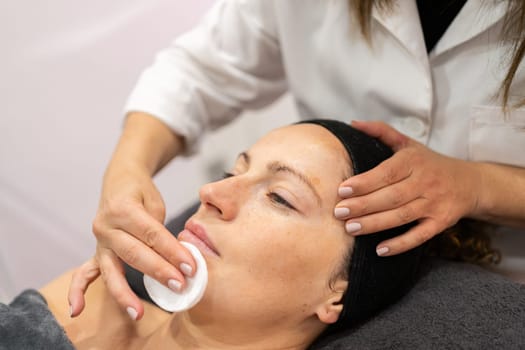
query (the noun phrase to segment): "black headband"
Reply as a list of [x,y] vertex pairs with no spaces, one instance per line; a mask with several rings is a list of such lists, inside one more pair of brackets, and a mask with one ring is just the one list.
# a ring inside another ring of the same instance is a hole
[[[337,322],[329,327],[328,331],[331,332],[347,328],[370,317],[387,305],[397,300],[410,288],[414,281],[419,263],[421,248],[414,249],[405,253],[389,257],[379,257],[376,253],[376,248],[379,243],[385,240],[399,235],[407,231],[414,224],[410,224],[371,234],[356,237],[349,270],[349,282],[347,290],[341,300],[344,306]],[[350,156],[354,175],[368,171],[393,155],[392,150],[376,138],[369,136],[345,123],[333,120],[321,119],[316,119],[299,122],[319,125],[325,128],[338,138]]]

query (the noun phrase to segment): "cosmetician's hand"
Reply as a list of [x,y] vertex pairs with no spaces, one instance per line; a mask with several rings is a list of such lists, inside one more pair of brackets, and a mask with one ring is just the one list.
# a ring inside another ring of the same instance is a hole
[[336,204],[335,213],[336,217],[346,221],[346,228],[349,233],[356,235],[369,234],[418,220],[418,224],[402,235],[380,243],[377,248],[378,255],[385,256],[398,254],[420,245],[431,238],[454,224],[461,218],[474,211],[477,204],[477,196],[476,185],[481,177],[473,163],[444,156],[433,151],[382,122],[373,122],[353,121],[352,126],[370,135],[379,139],[394,150],[394,155],[370,171],[354,176],[344,181],[339,188],[339,196],[344,199]]
[[192,276],[196,266],[194,259],[186,248],[164,227],[165,209],[164,203],[148,172],[144,168],[128,167],[116,169],[110,167],[105,175],[99,208],[93,223],[93,231],[97,239],[96,256],[78,268],[73,275],[68,296],[71,316],[79,315],[84,307],[84,295],[89,285],[101,274],[110,293],[121,307],[126,310],[132,319],[140,319],[143,315],[144,310],[142,302],[131,290],[124,276],[123,262],[153,277],[174,291],[181,290],[185,287],[185,276]]

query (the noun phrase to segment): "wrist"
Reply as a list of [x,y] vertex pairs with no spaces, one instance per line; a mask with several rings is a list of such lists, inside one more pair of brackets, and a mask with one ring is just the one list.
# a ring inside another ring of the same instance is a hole
[[125,178],[131,174],[135,177],[147,177],[151,178],[153,175],[152,171],[142,162],[135,159],[122,159],[119,157],[113,157],[111,161],[107,167],[104,176],[104,182],[116,180]]
[[130,166],[146,169],[151,177],[172,159],[184,149],[184,141],[182,137],[177,135],[165,124],[154,116],[139,112],[134,112],[127,116],[125,127],[113,158],[118,163],[126,164]]
[[491,200],[487,200],[488,195],[487,192],[491,189],[487,184],[483,163],[476,162],[464,161],[468,169],[465,176],[466,182],[469,186],[466,187],[471,199],[471,205],[465,216],[471,218],[481,220],[486,220],[487,212],[490,212],[489,205]]
[[525,227],[525,208],[523,205],[525,198],[525,169],[511,166],[493,163],[477,163],[477,168],[480,174],[480,183],[478,187],[478,204],[476,210],[472,216],[473,218],[494,223],[519,227]]

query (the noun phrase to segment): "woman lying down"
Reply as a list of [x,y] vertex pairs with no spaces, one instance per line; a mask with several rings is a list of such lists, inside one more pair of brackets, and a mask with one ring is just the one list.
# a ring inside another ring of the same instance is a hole
[[[355,238],[345,233],[344,222],[333,217],[333,207],[338,200],[337,189],[343,179],[371,169],[393,153],[383,144],[343,123],[327,120],[312,120],[273,130],[239,156],[231,172],[224,179],[203,186],[200,191],[200,208],[189,221],[193,227],[202,227],[210,242],[210,249],[200,249],[206,261],[209,276],[207,288],[200,302],[188,311],[170,314],[149,303],[142,321],[132,321],[126,312],[121,310],[105,290],[103,281],[97,279],[86,292],[86,308],[79,317],[71,319],[68,312],[67,293],[72,273],[67,273],[40,290],[54,316],[75,348],[129,349],[306,349],[319,339],[362,322],[406,293],[415,278],[422,248],[388,258],[377,257],[375,248],[379,242],[405,232],[409,227],[403,227]],[[94,276],[98,271],[95,261],[91,261]]]

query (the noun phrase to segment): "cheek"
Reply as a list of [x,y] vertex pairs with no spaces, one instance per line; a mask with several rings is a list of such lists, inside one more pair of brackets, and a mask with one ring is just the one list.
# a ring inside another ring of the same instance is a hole
[[257,211],[250,210],[243,215],[244,220],[235,223],[236,238],[228,241],[227,254],[219,261],[211,266],[209,288],[206,293],[208,305],[225,309],[230,314],[234,313],[241,318],[247,313],[262,318],[271,315],[272,321],[276,317],[312,313],[312,308],[328,291],[328,280],[348,245],[348,239],[340,222],[306,220],[302,217],[272,215],[270,220],[264,214],[260,206]]
[[283,289],[308,289],[314,284],[325,287],[334,265],[345,242],[340,238],[344,236],[343,223],[332,218],[332,213],[313,214],[306,218],[280,209],[267,202],[265,195],[257,193],[257,201],[250,201],[241,208],[236,218],[223,233],[225,237],[221,245],[224,250],[224,256],[218,267],[218,283],[239,286],[247,294],[258,293],[262,290],[279,293]]
[[266,227],[259,228],[256,232],[254,231],[238,242],[241,249],[236,255],[239,263],[238,267],[244,267],[246,271],[254,276],[264,278],[268,275],[275,276],[283,275],[296,267],[301,260],[304,260],[301,253],[293,246],[296,242],[296,236],[294,231],[285,229],[278,231],[267,224]]
[[[266,222],[255,232],[246,233],[246,238],[238,242],[244,249],[238,251],[236,268],[239,268],[239,275],[241,279],[256,288],[261,285],[266,289],[295,289],[310,288],[314,285],[325,286],[328,278],[342,253],[345,243],[340,240],[337,231],[328,232],[325,225],[307,225],[300,220],[290,219],[281,221],[275,220],[271,223]],[[334,239],[329,239],[331,234]]]

